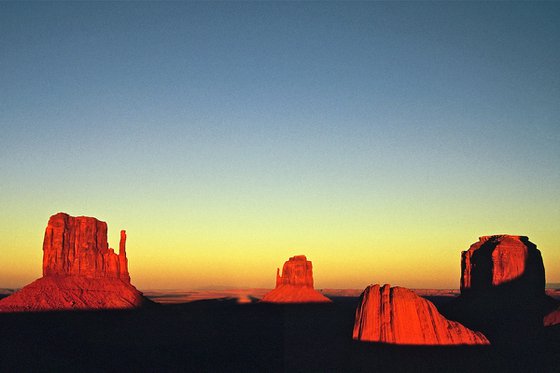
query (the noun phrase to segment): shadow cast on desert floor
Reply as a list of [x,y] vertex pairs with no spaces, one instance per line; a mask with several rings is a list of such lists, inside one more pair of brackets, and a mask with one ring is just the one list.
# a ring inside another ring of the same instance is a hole
[[476,370],[513,371],[531,367],[541,371],[552,371],[556,364],[553,352],[559,350],[560,328],[548,328],[540,341],[533,341],[514,351],[492,346],[433,347],[429,346],[400,346],[355,342],[351,336],[358,297],[341,297],[328,304],[307,304],[285,305],[256,303],[239,304],[236,299],[207,300],[175,305],[158,305],[134,310],[120,311],[24,313],[0,314],[0,371],[7,371],[121,371],[355,371],[472,371]]

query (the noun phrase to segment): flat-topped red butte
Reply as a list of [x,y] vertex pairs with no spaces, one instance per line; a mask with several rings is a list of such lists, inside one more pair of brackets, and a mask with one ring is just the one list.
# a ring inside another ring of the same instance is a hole
[[50,217],[45,233],[43,245],[43,276],[64,276],[75,275],[93,278],[102,277],[117,278],[130,282],[126,252],[126,232],[122,230],[118,255],[107,243],[107,224],[92,217],[73,217],[63,213],[59,213]]
[[545,281],[544,267],[540,251],[525,236],[507,235],[494,235],[480,237],[478,242],[474,243],[467,251],[462,252],[461,271],[461,294],[491,291],[495,289],[507,287],[514,287],[516,291],[539,296],[544,295]]
[[489,344],[489,342],[483,334],[469,329],[457,322],[448,320],[440,314],[434,305],[426,299],[420,297],[410,290],[405,288],[397,287],[392,288],[387,284],[382,287],[378,285],[369,285],[362,294],[360,304],[356,311],[353,333],[353,338],[360,341],[377,342],[391,344],[414,345],[466,345]]
[[79,309],[133,308],[142,305],[146,300],[136,288],[131,285],[126,254],[126,231],[121,231],[119,254],[109,247],[107,241],[107,224],[92,217],[73,217],[62,212],[50,217],[45,233],[43,247],[43,277],[26,286],[12,295],[0,300],[0,312],[37,311]]
[[276,282],[276,288],[265,295],[261,300],[262,302],[281,303],[289,303],[332,302],[313,288],[313,273],[311,260],[309,262],[303,254],[289,258],[284,264],[281,276],[280,269],[277,269]]
[[442,310],[446,316],[476,330],[481,330],[496,345],[511,345],[522,344],[525,340],[535,338],[535,334],[550,320],[542,320],[557,306],[557,302],[545,294],[545,270],[540,251],[526,236],[501,234],[480,237],[478,242],[471,245],[469,249],[461,253],[461,295],[443,306]]

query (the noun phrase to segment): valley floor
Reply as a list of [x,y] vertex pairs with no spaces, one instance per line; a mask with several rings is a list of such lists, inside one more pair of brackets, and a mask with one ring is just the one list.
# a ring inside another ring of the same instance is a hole
[[[239,304],[237,298],[205,300],[179,304],[155,305],[143,309],[123,311],[26,313],[0,314],[0,370],[4,372],[68,372],[171,372],[192,371],[325,372],[330,371],[345,372],[378,371],[385,372],[418,371],[527,371],[558,372],[560,349],[560,327],[547,328],[540,339],[522,346],[503,348],[495,346],[460,347],[416,347],[380,345],[353,341],[351,336],[358,297],[334,297],[332,304],[284,305],[255,303]],[[448,301],[449,297],[428,297],[437,304]]]

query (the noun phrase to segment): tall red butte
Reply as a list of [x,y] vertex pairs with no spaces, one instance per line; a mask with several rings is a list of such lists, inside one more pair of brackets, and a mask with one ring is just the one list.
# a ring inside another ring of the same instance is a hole
[[126,254],[126,232],[121,230],[119,251],[117,255],[107,242],[107,224],[92,217],[73,217],[62,212],[50,217],[45,233],[43,244],[43,277],[26,286],[12,295],[0,300],[0,312],[106,309],[134,308],[140,306],[147,301],[138,290],[131,285]]
[[311,303],[330,302],[332,301],[314,289],[313,284],[313,273],[311,261],[308,261],[304,255],[300,255],[289,258],[284,264],[282,271],[282,275],[280,275],[280,268],[277,269],[276,282],[276,288],[268,293],[262,298],[261,302],[280,303]]
[[460,322],[468,327],[482,331],[495,345],[500,344],[513,346],[527,340],[537,338],[543,327],[543,318],[558,305],[556,301],[545,294],[545,271],[541,254],[534,243],[530,242],[527,236],[501,234],[480,237],[469,249],[461,253],[461,296],[443,306],[442,312],[449,318]]
[[491,236],[483,236],[466,251],[462,252],[461,269],[461,294],[467,294],[471,293],[477,294],[502,291],[527,296],[543,296],[545,289],[545,272],[541,253],[531,241],[526,236],[504,235],[495,235]]
[[357,340],[390,344],[413,345],[467,345],[490,344],[482,333],[473,331],[457,322],[451,321],[442,316],[431,302],[418,296],[411,290],[400,287],[391,287],[387,284],[381,287],[377,285],[370,285],[362,292],[360,303],[356,311],[355,322],[353,332],[353,338]]

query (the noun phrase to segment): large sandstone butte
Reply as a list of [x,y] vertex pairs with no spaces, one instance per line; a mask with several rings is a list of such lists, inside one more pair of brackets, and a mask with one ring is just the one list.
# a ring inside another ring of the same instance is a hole
[[126,254],[126,233],[122,230],[118,255],[107,244],[107,224],[92,217],[73,217],[61,212],[50,217],[45,233],[43,245],[43,277],[26,286],[12,295],[0,300],[0,312],[39,311],[78,309],[106,309],[133,308],[142,305],[146,300],[136,288],[131,285]]
[[43,276],[80,276],[92,278],[117,278],[129,283],[130,279],[126,254],[126,231],[121,231],[119,254],[115,253],[113,249],[108,247],[107,238],[107,224],[92,217],[72,217],[64,213],[59,213],[50,217],[45,233],[43,245]]
[[262,302],[279,303],[305,303],[332,302],[313,288],[313,274],[311,261],[308,261],[304,255],[300,255],[289,258],[284,264],[282,271],[282,275],[280,275],[280,268],[277,269],[276,282],[276,288],[265,295],[261,300]]
[[461,294],[504,291],[524,296],[543,296],[545,289],[545,271],[540,251],[525,236],[503,235],[481,236],[478,242],[474,243],[467,251],[462,252],[461,271]]
[[461,255],[461,296],[442,307],[442,312],[446,317],[459,322],[470,328],[482,331],[493,343],[514,346],[526,340],[538,338],[543,328],[543,318],[557,306],[557,302],[545,294],[545,271],[540,250],[524,236],[502,234],[482,237]]
[[360,303],[356,311],[353,335],[354,340],[392,344],[409,345],[471,345],[490,344],[483,334],[469,329],[457,322],[451,321],[442,316],[431,302],[418,296],[411,290],[400,287],[391,287],[387,284],[382,287],[378,285],[370,285],[362,292]]

